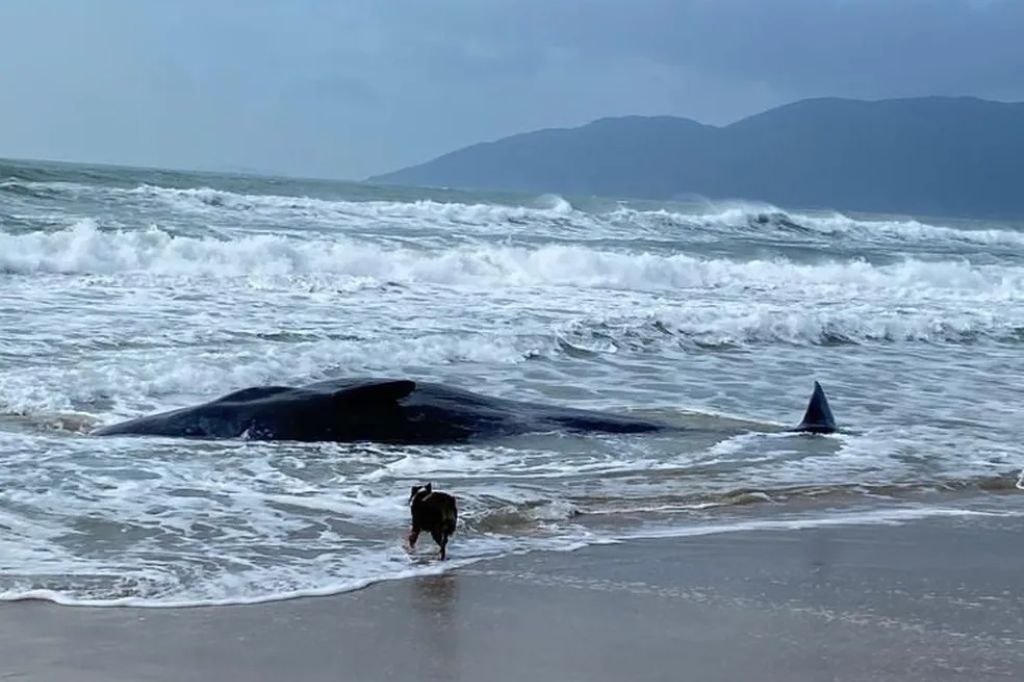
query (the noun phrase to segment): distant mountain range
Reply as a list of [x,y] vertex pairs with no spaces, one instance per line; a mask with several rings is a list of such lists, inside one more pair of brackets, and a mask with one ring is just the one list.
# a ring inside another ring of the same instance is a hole
[[373,183],[658,199],[683,198],[689,196],[759,200],[790,207],[912,213],[973,217],[1024,217],[1024,103],[1000,103],[971,98],[931,97],[870,101],[827,98],[798,101],[718,128],[683,118],[634,116],[601,119],[577,128],[540,130],[466,147],[419,165],[367,179]]

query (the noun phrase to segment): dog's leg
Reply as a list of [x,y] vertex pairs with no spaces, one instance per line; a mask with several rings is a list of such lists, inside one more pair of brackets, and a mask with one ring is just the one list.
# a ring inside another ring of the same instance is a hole
[[446,553],[447,535],[441,531],[435,530],[431,534],[434,541],[440,548],[440,559],[443,560],[446,558]]
[[410,531],[408,535],[408,541],[409,549],[413,550],[417,541],[420,531],[417,527],[413,527]]

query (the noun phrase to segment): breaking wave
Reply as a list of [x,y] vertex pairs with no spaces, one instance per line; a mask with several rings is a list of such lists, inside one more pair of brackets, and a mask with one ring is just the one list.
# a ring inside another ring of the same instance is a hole
[[686,347],[709,349],[765,344],[820,345],[846,345],[911,342],[967,344],[988,340],[1011,342],[1024,342],[1024,320],[1019,316],[1004,318],[987,313],[965,310],[952,315],[931,310],[899,311],[890,310],[830,312],[807,310],[796,311],[780,307],[760,305],[751,309],[729,310],[662,311],[641,319],[588,319],[572,323],[560,332],[560,337],[570,350],[594,351],[649,350],[652,345],[677,344]]
[[810,287],[848,300],[869,293],[896,295],[941,292],[944,296],[1009,301],[1024,299],[1024,269],[993,265],[976,265],[964,260],[925,261],[908,258],[894,264],[878,265],[859,260],[798,263],[782,258],[745,260],[702,258],[683,253],[667,254],[640,251],[595,249],[584,245],[549,245],[534,247],[495,245],[468,245],[445,249],[391,247],[359,239],[341,237],[329,240],[280,235],[249,235],[233,239],[181,236],[155,226],[143,231],[116,231],[100,229],[94,221],[84,220],[65,230],[17,234],[0,233],[0,271],[17,274],[48,273],[79,274],[147,273],[156,275],[221,277],[325,274],[376,279],[387,282],[422,282],[453,285],[508,286],[547,285],[649,291],[728,287],[742,293]]
[[610,214],[622,221],[654,229],[673,227],[684,229],[701,229],[718,234],[739,232],[758,237],[815,240],[826,240],[837,237],[849,240],[880,244],[972,245],[1017,247],[1024,246],[1024,230],[992,227],[965,229],[927,224],[914,219],[896,220],[858,220],[837,212],[813,215],[787,212],[772,206],[741,205],[712,212],[693,214],[663,209],[643,211],[623,207]]
[[667,229],[679,238],[701,240],[731,235],[825,243],[839,236],[848,241],[883,245],[1024,247],[1024,230],[1000,224],[965,227],[932,225],[916,219],[858,219],[839,213],[786,211],[770,204],[743,202],[689,206],[685,208],[640,209],[623,205],[585,210],[556,195],[544,195],[524,204],[470,203],[424,199],[403,201],[385,200],[358,200],[275,194],[248,194],[207,187],[178,188],[147,184],[132,187],[100,186],[63,181],[42,182],[10,177],[0,182],[0,193],[37,197],[112,198],[120,201],[161,205],[170,210],[198,216],[229,218],[236,221],[269,220],[281,225],[295,220],[330,228],[358,227],[380,223],[410,227],[452,228],[504,232],[526,225],[552,236],[569,232],[574,238],[593,239],[663,235]]

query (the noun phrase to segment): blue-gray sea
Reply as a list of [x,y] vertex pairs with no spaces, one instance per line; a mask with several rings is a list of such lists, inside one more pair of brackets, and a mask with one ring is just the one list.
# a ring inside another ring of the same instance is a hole
[[[885,523],[931,515],[1017,514],[1024,457],[1024,233],[1020,224],[793,210],[749,202],[650,202],[374,187],[349,183],[0,161],[0,599],[41,598],[69,604],[150,605],[243,603],[350,590],[374,581],[438,571],[492,556],[650,537],[856,522]],[[248,385],[303,383],[343,376],[376,376],[440,381],[494,395],[616,411],[636,411],[696,427],[691,435],[576,436],[539,434],[483,444],[431,447],[90,437],[98,424],[208,400]],[[403,549],[409,485],[427,481],[458,496],[462,519],[445,564],[432,561],[429,539],[411,556]],[[799,420],[815,379],[823,384],[843,433],[817,438],[782,431]]]

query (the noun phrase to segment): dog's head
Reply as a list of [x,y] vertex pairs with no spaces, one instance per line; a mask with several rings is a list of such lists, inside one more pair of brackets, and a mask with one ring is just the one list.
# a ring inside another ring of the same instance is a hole
[[424,497],[432,492],[432,483],[428,483],[423,486],[412,486],[409,501],[410,506],[415,501]]

